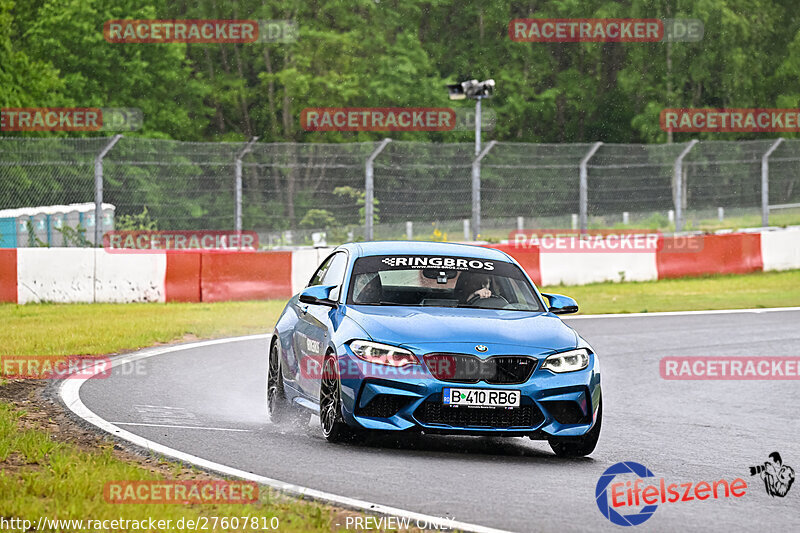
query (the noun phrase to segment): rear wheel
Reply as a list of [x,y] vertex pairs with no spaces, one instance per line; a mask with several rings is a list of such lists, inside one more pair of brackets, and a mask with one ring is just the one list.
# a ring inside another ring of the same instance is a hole
[[598,441],[602,422],[602,398],[598,406],[597,419],[591,430],[581,437],[552,437],[548,439],[549,444],[556,455],[560,457],[576,457],[585,456],[591,454],[594,450]]
[[323,364],[322,377],[320,391],[320,420],[323,436],[330,442],[339,442],[350,439],[354,435],[354,431],[346,423],[343,418],[341,408],[341,386],[337,361],[333,354],[327,354]]
[[278,346],[276,341],[272,346],[270,350],[267,380],[267,395],[266,400],[268,413],[272,422],[280,422],[285,415],[288,408],[287,402],[285,396]]

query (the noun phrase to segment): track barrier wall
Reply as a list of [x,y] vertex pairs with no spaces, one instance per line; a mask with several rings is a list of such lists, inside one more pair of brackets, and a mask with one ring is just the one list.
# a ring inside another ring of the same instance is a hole
[[275,252],[243,252],[203,253],[201,259],[200,285],[202,302],[210,302],[275,299],[287,299],[292,296],[291,276],[292,260],[292,252],[284,251]]
[[21,304],[32,302],[50,302],[63,303],[70,302],[83,303],[96,301],[94,297],[94,249],[66,248],[61,249],[51,248],[18,248],[17,253],[17,301]]
[[[111,254],[102,249],[76,248],[19,248],[0,250],[0,302],[20,303],[41,302],[209,302],[237,300],[286,299],[304,287],[321,261],[331,252],[331,248],[260,252],[177,252],[134,254]],[[519,248],[512,244],[488,245],[514,257],[537,284],[551,285],[564,284],[572,285],[609,281],[643,281],[722,273],[742,273],[800,268],[800,227],[783,230],[688,236],[692,251],[658,250],[646,253],[552,253],[535,247]]]
[[580,285],[608,281],[646,281],[658,279],[655,253],[541,253],[542,285]]
[[702,241],[695,252],[675,252],[659,250],[655,255],[658,271],[658,279],[665,279],[704,275],[709,273],[730,274],[739,274],[759,271],[763,270],[763,264],[761,250],[761,233],[746,233],[742,234],[700,235],[689,238]]
[[165,301],[184,302],[201,302],[201,284],[200,279],[202,253],[166,252],[167,266],[165,276]]
[[18,281],[17,270],[17,249],[0,249],[0,303],[17,303],[17,285]]
[[797,268],[800,263],[800,228],[792,228],[782,231],[777,231],[765,232],[761,234],[761,249],[763,268],[765,271],[776,270],[785,270]]

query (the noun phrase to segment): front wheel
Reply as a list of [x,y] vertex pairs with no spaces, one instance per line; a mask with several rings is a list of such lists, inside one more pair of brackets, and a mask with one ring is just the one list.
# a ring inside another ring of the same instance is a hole
[[552,437],[548,439],[549,444],[556,455],[560,457],[579,457],[591,454],[594,450],[598,441],[602,422],[602,398],[598,407],[597,419],[591,430],[584,435],[579,437]]
[[323,436],[330,442],[340,442],[350,439],[354,433],[344,420],[341,411],[341,387],[336,357],[332,354],[328,354],[325,359],[323,365],[322,378],[320,390],[320,420]]

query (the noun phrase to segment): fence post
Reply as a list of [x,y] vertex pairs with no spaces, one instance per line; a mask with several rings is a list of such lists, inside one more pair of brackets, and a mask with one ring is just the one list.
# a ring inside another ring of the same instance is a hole
[[588,170],[587,166],[589,161],[603,144],[602,142],[596,142],[581,160],[579,169],[580,173],[579,190],[579,224],[581,233],[585,233],[588,228]]
[[94,246],[102,245],[102,222],[103,184],[103,159],[118,141],[122,138],[122,134],[117,134],[110,140],[96,157],[94,163],[95,197],[95,219]]
[[481,205],[480,190],[481,186],[480,171],[480,164],[482,160],[489,152],[498,141],[491,141],[481,153],[477,155],[472,164],[472,239],[477,241],[477,237],[480,233],[481,229]]
[[259,136],[254,136],[236,156],[235,163],[235,177],[234,206],[234,229],[237,233],[242,231],[242,160],[245,155],[250,152],[254,143],[258,140]]
[[383,150],[391,140],[390,138],[384,138],[381,143],[371,154],[366,161],[365,176],[365,241],[371,241],[374,237],[374,173],[373,164],[375,159]]
[[783,138],[779,138],[774,142],[762,157],[761,164],[761,189],[762,226],[766,228],[769,224],[769,166],[768,159],[770,156],[784,140]]
[[684,219],[683,208],[683,170],[682,163],[684,158],[699,140],[691,140],[675,161],[673,171],[673,198],[675,210],[675,232],[682,232]]

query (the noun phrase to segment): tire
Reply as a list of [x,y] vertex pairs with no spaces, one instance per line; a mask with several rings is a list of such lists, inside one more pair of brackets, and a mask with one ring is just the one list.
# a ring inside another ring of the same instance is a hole
[[284,419],[289,407],[285,397],[281,366],[280,361],[278,344],[275,341],[270,348],[267,378],[267,388],[266,401],[267,411],[271,421],[276,423],[280,422]]
[[547,440],[555,454],[560,457],[581,457],[591,454],[595,448],[599,438],[602,422],[602,398],[598,407],[597,419],[591,430],[581,437],[568,437],[562,438],[552,437]]
[[341,385],[336,356],[329,353],[325,358],[323,365],[319,404],[320,408],[320,424],[323,436],[330,442],[342,442],[352,439],[355,434],[354,430],[346,424],[342,416],[341,395]]

